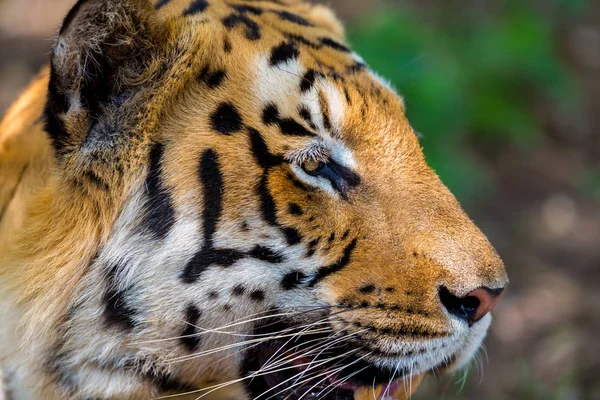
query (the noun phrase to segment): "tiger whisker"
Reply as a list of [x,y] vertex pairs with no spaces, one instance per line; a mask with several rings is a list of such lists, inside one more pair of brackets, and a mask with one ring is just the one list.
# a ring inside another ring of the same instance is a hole
[[[224,346],[211,349],[189,355],[174,358],[167,361],[167,362],[172,363],[181,362],[224,351],[229,349],[247,345],[248,344],[268,342],[268,341],[273,340],[289,337],[295,335],[288,334],[284,334],[286,335],[273,336],[262,338],[249,340],[235,343]],[[330,332],[332,331],[329,328],[316,331],[311,331],[305,334],[312,334]]]

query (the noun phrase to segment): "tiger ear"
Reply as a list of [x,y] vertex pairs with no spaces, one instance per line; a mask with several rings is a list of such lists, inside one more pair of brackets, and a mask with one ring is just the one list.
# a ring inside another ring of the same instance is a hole
[[149,0],[79,0],[67,15],[52,50],[50,79],[46,109],[46,129],[50,135],[56,152],[59,156],[88,145],[94,146],[111,145],[118,135],[105,129],[93,129],[98,121],[114,119],[119,110],[139,89],[139,82],[152,58],[152,54],[164,30],[156,17],[156,12]]

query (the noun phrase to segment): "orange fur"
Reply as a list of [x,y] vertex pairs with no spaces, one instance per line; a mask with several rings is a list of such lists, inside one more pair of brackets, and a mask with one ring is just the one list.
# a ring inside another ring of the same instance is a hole
[[[261,115],[264,104],[253,89],[261,74],[254,61],[284,40],[281,32],[297,33],[316,44],[321,36],[343,41],[343,28],[328,8],[294,1],[287,5],[268,4],[269,9],[294,11],[316,26],[308,28],[282,20],[270,12],[251,16],[264,31],[260,41],[245,40],[243,26],[225,30],[220,23],[231,11],[225,2],[211,0],[208,11],[188,18],[180,17],[191,1],[172,0],[157,13],[146,0],[127,0],[115,15],[114,26],[72,23],[78,29],[67,29],[59,39],[69,43],[53,66],[64,72],[62,86],[66,94],[78,92],[81,71],[74,67],[104,41],[115,40],[111,48],[127,67],[119,69],[118,84],[135,92],[125,118],[115,108],[109,116],[127,128],[123,135],[129,138],[91,158],[81,152],[89,131],[88,112],[83,108],[69,110],[60,116],[70,136],[64,154],[56,156],[41,121],[49,78],[46,68],[6,115],[0,127],[0,299],[14,310],[13,333],[30,359],[60,338],[59,326],[82,289],[81,283],[96,255],[109,238],[125,204],[145,177],[151,143],[165,143],[164,183],[173,193],[174,208],[201,208],[203,201],[197,182],[198,157],[208,147],[218,152],[227,189],[224,195],[222,220],[234,225],[257,214],[258,200],[254,191],[262,172],[251,153],[247,134],[216,135],[206,118],[222,101],[234,101],[246,126],[260,128],[271,154],[285,154],[308,143],[308,138],[279,135],[277,127],[264,125]],[[387,309],[361,309],[347,315],[346,323],[377,328],[425,330],[430,337],[443,336],[450,328],[436,289],[442,284],[461,297],[478,287],[503,288],[508,281],[501,260],[479,229],[473,224],[424,160],[418,141],[406,119],[401,98],[375,80],[368,71],[346,72],[356,63],[351,54],[326,47],[316,49],[301,44],[298,64],[327,74],[344,76],[344,80],[328,80],[329,95],[338,95],[344,105],[343,116],[336,133],[355,158],[362,185],[344,202],[320,191],[308,195],[295,189],[287,168],[277,167],[269,174],[267,186],[277,204],[298,203],[305,215],[299,219],[278,208],[278,222],[298,229],[305,243],[334,234],[338,241],[320,241],[318,248],[326,262],[335,263],[351,239],[339,240],[344,235],[361,240],[347,269],[326,279],[319,293],[329,303],[401,305],[407,312],[400,318]],[[205,91],[196,80],[205,65],[227,71],[227,82],[216,91]],[[92,0],[77,18],[84,20],[104,11],[111,1]],[[44,399],[60,398],[62,394],[46,377],[37,381]],[[296,108],[297,96],[283,94],[278,106],[288,114]],[[369,283],[380,289],[364,296],[356,290]],[[83,179],[91,173],[107,185],[105,189]],[[133,48],[142,54],[142,64],[128,60]],[[227,40],[234,49],[230,54],[222,50]],[[149,388],[139,396],[155,395]],[[132,16],[132,20],[119,20],[122,15]]]

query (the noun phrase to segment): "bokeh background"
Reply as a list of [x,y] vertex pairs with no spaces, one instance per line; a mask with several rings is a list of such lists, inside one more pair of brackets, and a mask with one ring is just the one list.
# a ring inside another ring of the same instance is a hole
[[[332,6],[348,24],[349,41],[374,69],[391,80],[405,98],[409,120],[422,137],[422,144],[428,160],[495,245],[505,261],[512,282],[509,290],[496,309],[494,325],[486,342],[487,356],[465,376],[429,378],[413,399],[600,399],[600,0],[330,0]],[[2,114],[48,57],[52,36],[74,0],[0,0],[0,114]]]

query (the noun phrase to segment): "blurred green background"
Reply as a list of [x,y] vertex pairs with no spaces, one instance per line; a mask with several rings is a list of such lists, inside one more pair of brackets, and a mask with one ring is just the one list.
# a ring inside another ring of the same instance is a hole
[[[495,311],[495,320],[486,343],[487,354],[463,376],[429,378],[413,399],[600,399],[600,0],[396,0],[333,0],[329,2],[347,23],[349,40],[375,71],[389,79],[405,99],[409,120],[421,136],[426,158],[493,242],[504,259],[512,282],[510,289]],[[74,0],[0,0],[0,115],[46,60],[52,34]]]

